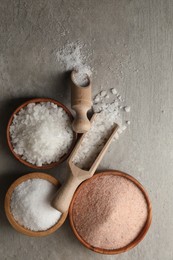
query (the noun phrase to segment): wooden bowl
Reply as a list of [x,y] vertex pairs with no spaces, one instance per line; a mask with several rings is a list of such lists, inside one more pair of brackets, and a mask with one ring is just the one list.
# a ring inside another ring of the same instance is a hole
[[6,131],[7,137],[7,142],[10,150],[17,160],[29,167],[36,169],[49,169],[59,165],[61,163],[67,159],[73,149],[75,145],[77,136],[75,132],[72,144],[67,154],[65,154],[61,157],[59,161],[50,163],[51,164],[44,164],[41,166],[37,166],[22,159],[20,155],[16,154],[14,151],[13,146],[11,142],[10,131],[10,127],[12,123],[14,116],[15,115],[22,109],[28,105],[28,104],[33,103],[47,102],[51,102],[57,105],[58,106],[63,108],[69,117],[72,123],[73,119],[73,117],[71,113],[66,106],[65,106],[61,103],[55,100],[48,98],[38,98],[34,99],[31,99],[24,103],[15,110],[11,116],[8,123],[7,128],[7,133]]
[[37,178],[46,180],[50,182],[55,185],[55,186],[60,187],[61,185],[59,181],[53,177],[47,174],[43,173],[33,172],[35,173],[30,173],[23,176],[19,178],[14,182],[13,183],[8,190],[5,197],[5,212],[8,220],[14,229],[21,233],[26,234],[24,235],[35,237],[39,237],[46,236],[51,234],[61,227],[65,220],[66,220],[68,213],[68,212],[63,213],[61,217],[57,223],[49,229],[45,231],[33,231],[26,228],[20,225],[14,218],[11,212],[10,205],[11,201],[11,197],[14,190],[17,186],[23,182],[29,180],[27,179],[32,179]]
[[[119,254],[127,251],[131,249],[137,245],[145,236],[150,226],[152,219],[152,209],[150,201],[148,196],[144,188],[143,187],[136,179],[129,175],[125,173],[118,171],[113,170],[110,170],[96,174],[91,178],[83,182],[79,187],[75,193],[72,200],[69,210],[69,214],[70,224],[73,231],[75,235],[82,244],[89,249],[95,252],[108,255]],[[144,196],[145,197],[148,209],[148,216],[145,224],[141,231],[135,239],[129,244],[121,248],[110,250],[105,249],[96,247],[94,247],[88,243],[80,236],[75,227],[75,225],[73,221],[73,213],[72,215],[74,201],[79,192],[83,189],[83,186],[87,183],[91,182],[92,180],[105,175],[113,175],[123,177],[131,181],[140,189]]]

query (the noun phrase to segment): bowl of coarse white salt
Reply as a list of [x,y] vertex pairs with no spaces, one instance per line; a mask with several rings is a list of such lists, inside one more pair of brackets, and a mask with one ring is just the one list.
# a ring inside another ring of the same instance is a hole
[[16,158],[22,163],[30,167],[38,169],[48,169],[58,165],[62,162],[67,159],[73,148],[75,144],[76,138],[76,134],[73,132],[72,127],[73,116],[66,106],[55,100],[47,98],[36,98],[28,101],[24,103],[16,109],[10,118],[7,128],[7,139],[8,145],[11,151]]
[[63,224],[67,217],[68,212],[62,214],[51,206],[51,201],[57,190],[60,186],[60,182],[56,179],[48,174],[35,172],[36,173],[27,174],[19,178],[11,185],[6,194],[5,201],[5,211],[7,218],[14,229],[21,233],[29,236],[33,236],[37,237],[46,236],[56,231]]

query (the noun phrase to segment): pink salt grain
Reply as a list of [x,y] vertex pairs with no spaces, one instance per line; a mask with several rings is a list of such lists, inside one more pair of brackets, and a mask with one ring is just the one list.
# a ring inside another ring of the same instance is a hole
[[131,181],[124,177],[112,175],[104,175],[92,180],[93,182],[85,183],[77,195],[74,201],[72,214],[75,227],[79,235],[89,244],[95,247],[106,249],[108,250],[121,248],[127,245],[136,238],[144,226],[147,219],[147,215],[148,213],[146,200],[141,190]]

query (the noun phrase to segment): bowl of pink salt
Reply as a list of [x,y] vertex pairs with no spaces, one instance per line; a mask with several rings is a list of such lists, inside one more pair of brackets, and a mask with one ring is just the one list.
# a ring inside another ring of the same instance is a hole
[[97,174],[82,183],[77,190],[72,200],[69,211],[70,224],[74,233],[80,242],[89,249],[95,252],[105,254],[117,254],[125,252],[136,246],[145,236],[150,226],[152,218],[152,212],[150,200],[144,188],[136,179],[129,175],[118,171],[111,170],[109,171]]
[[29,167],[37,169],[48,169],[57,166],[64,161],[65,161],[71,152],[75,144],[76,140],[76,134],[73,132],[72,127],[73,116],[66,106],[59,102],[55,100],[48,98],[37,98],[29,100],[21,105],[14,111],[9,120],[7,128],[7,142],[10,150],[17,160]]
[[19,232],[28,236],[36,237],[40,237],[49,235],[59,229],[66,219],[69,212],[62,213],[58,211],[51,206],[51,201],[57,190],[61,186],[59,181],[53,177],[47,174],[43,173],[34,172],[34,173],[27,174],[19,178],[11,185],[6,194],[5,199],[5,212],[8,220],[14,229]]

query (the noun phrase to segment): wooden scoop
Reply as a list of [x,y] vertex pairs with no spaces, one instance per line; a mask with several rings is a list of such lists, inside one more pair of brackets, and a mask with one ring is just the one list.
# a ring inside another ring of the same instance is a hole
[[[71,154],[68,160],[68,163],[71,173],[68,179],[64,185],[60,188],[56,194],[56,195],[52,202],[53,207],[57,209],[59,211],[63,213],[67,211],[68,209],[74,193],[78,186],[85,180],[93,176],[97,168],[108,148],[113,138],[115,133],[117,132],[118,126],[117,124],[116,124],[109,138],[102,149],[94,162],[91,167],[88,171],[81,169],[74,164],[73,160],[78,151],[83,139],[84,139],[86,134],[83,134],[81,138],[78,142]],[[91,124],[95,117],[95,113],[91,120]]]
[[76,133],[83,133],[87,132],[90,128],[91,127],[90,122],[88,119],[87,114],[88,110],[91,108],[92,104],[91,89],[91,84],[90,79],[87,75],[87,85],[83,86],[81,86],[76,83],[75,76],[78,72],[74,71],[72,71],[71,76],[71,106],[74,111],[75,109],[76,115],[72,125],[73,129]]

